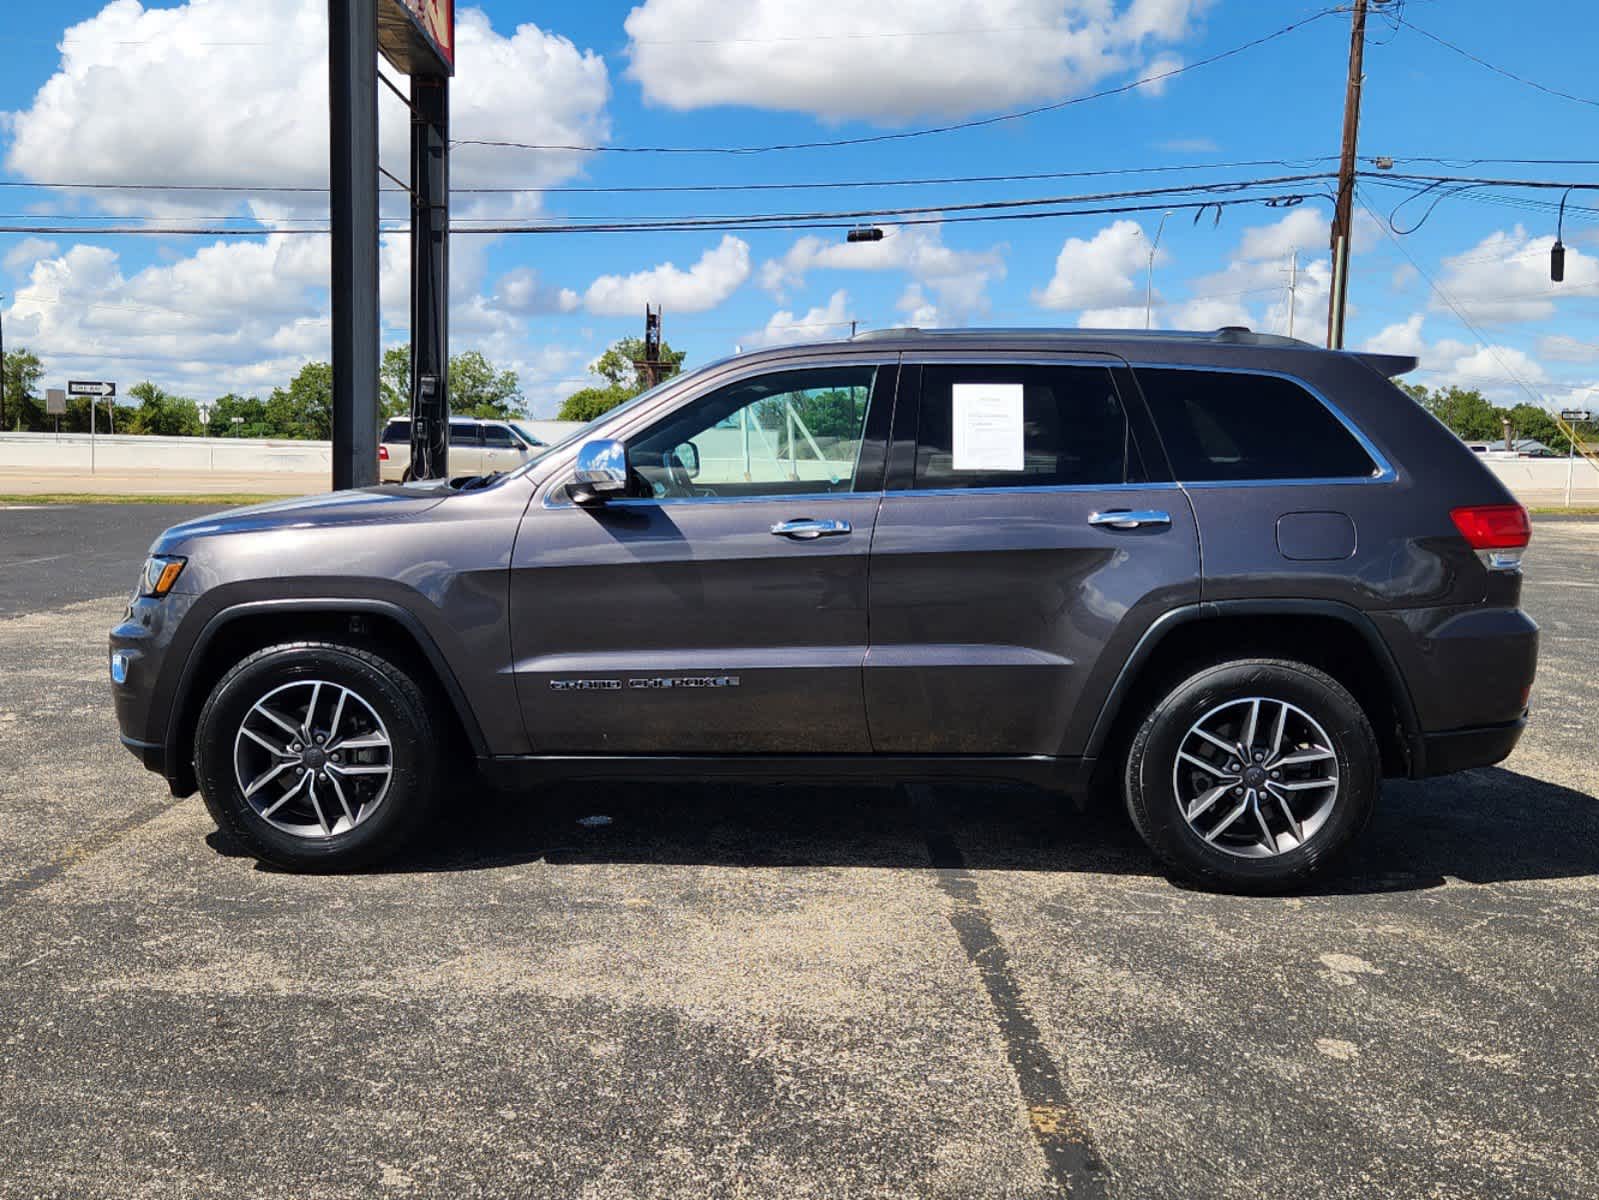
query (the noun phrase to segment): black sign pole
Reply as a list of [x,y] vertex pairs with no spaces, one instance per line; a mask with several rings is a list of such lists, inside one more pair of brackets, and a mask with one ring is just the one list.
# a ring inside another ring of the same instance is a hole
[[335,490],[372,485],[378,481],[377,442],[379,343],[378,279],[377,23],[376,0],[329,0],[329,29],[332,376],[332,484]]
[[448,476],[448,434],[450,410],[448,388],[448,270],[449,266],[448,149],[449,79],[441,76],[413,75],[411,82],[412,125],[411,184],[413,191],[412,223],[411,360],[412,365],[411,422],[411,474],[421,480]]

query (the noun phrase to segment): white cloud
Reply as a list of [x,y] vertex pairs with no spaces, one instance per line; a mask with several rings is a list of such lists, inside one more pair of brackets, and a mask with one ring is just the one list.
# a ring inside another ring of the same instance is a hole
[[1402,322],[1389,325],[1364,342],[1363,348],[1373,352],[1414,356],[1419,360],[1420,372],[1417,381],[1431,386],[1454,385],[1479,390],[1492,398],[1507,403],[1521,402],[1528,398],[1522,385],[1533,388],[1550,382],[1550,376],[1540,362],[1522,350],[1501,344],[1467,343],[1450,337],[1429,343],[1424,336],[1425,313],[1415,312]]
[[905,323],[909,326],[917,328],[935,328],[945,325],[946,321],[935,302],[926,295],[921,284],[913,282],[906,287],[896,303],[896,310],[905,314]]
[[[1519,225],[1510,231],[1496,231],[1462,254],[1445,258],[1439,283],[1443,291],[1476,322],[1487,324],[1545,320],[1554,314],[1560,299],[1599,296],[1599,259],[1571,246],[1567,246],[1564,283],[1551,282],[1549,275],[1553,236],[1531,236]],[[1436,296],[1431,307],[1441,311],[1449,306]]]
[[1170,153],[1184,154],[1197,153],[1217,153],[1221,148],[1214,139],[1207,137],[1190,137],[1165,140],[1154,144],[1157,149]]
[[1558,361],[1583,363],[1599,361],[1599,342],[1583,341],[1564,334],[1554,334],[1541,337],[1537,343],[1539,355]]
[[27,237],[18,242],[6,252],[3,261],[4,270],[12,274],[27,274],[38,260],[55,257],[59,251],[59,246],[56,242],[34,237]]
[[724,235],[719,245],[707,251],[686,271],[669,262],[624,276],[608,275],[595,279],[584,294],[584,305],[591,312],[604,315],[642,315],[647,303],[661,304],[669,312],[701,312],[722,303],[747,280],[751,272],[749,245],[733,235]]
[[1172,74],[1180,70],[1184,64],[1184,60],[1176,54],[1163,54],[1158,56],[1138,73],[1146,80],[1138,85],[1137,92],[1152,98],[1164,95]]
[[581,297],[570,288],[556,288],[543,285],[536,270],[522,265],[501,276],[496,287],[495,299],[499,306],[510,312],[532,314],[574,311],[581,305]]
[[848,294],[843,288],[834,292],[825,306],[814,307],[800,316],[789,310],[780,310],[774,313],[763,329],[746,334],[740,343],[746,347],[753,347],[830,340],[847,335],[850,322]]
[[1004,247],[998,245],[982,251],[957,250],[943,243],[941,225],[903,226],[889,231],[881,241],[856,243],[807,235],[798,239],[780,259],[767,260],[760,269],[759,283],[781,301],[788,291],[802,287],[808,274],[818,270],[905,271],[918,286],[918,294],[933,293],[934,300],[926,305],[939,324],[960,324],[988,309],[987,287],[1005,276]]
[[[25,109],[0,116],[12,136],[4,163],[13,174],[34,180],[147,181],[192,184],[325,186],[328,167],[327,10],[322,0],[197,0],[172,8],[144,8],[135,0],[114,0],[94,16],[65,30],[59,64]],[[466,7],[457,20],[458,74],[451,87],[452,136],[588,145],[607,138],[609,83],[603,59],[529,23],[507,37],[495,32],[482,10]],[[570,152],[523,152],[462,145],[452,153],[452,185],[537,186],[569,177],[580,169],[584,156]],[[169,192],[99,192],[94,200],[110,212],[215,212],[217,195]],[[409,158],[407,113],[386,90],[380,90],[380,158],[402,176]],[[260,215],[323,208],[326,200],[313,194],[300,200],[258,199]]]
[[[1046,309],[1102,308],[1126,306],[1143,299],[1145,287],[1144,273],[1148,268],[1150,243],[1138,222],[1123,219],[1103,228],[1088,240],[1072,237],[1066,239],[1057,257],[1053,276],[1044,288],[1033,290],[1033,302]],[[1166,258],[1163,250],[1156,255],[1157,264]]]
[[1284,217],[1270,225],[1251,227],[1244,231],[1237,253],[1238,258],[1250,260],[1287,258],[1291,252],[1312,249],[1323,250],[1328,246],[1329,228],[1327,217],[1316,208],[1300,206],[1292,210]]
[[1111,0],[884,0],[866,7],[851,0],[751,0],[739,5],[710,4],[702,0],[644,0],[627,18],[629,75],[640,83],[647,101],[681,111],[726,104],[808,113],[833,121],[860,118],[894,123],[922,114],[955,116],[1081,93],[1111,75],[1134,70],[1147,75],[1151,43],[1177,44],[1192,34],[1195,18],[1209,0],[1135,0],[1119,7]]

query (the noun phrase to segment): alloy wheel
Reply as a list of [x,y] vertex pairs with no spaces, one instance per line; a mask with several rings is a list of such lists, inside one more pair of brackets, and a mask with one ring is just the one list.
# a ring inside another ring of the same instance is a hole
[[387,729],[371,704],[349,687],[324,680],[300,680],[273,688],[249,709],[239,727],[234,746],[234,775],[247,803],[261,819],[280,831],[302,838],[327,839],[349,831],[371,818],[388,793],[394,766],[392,744]]
[[1219,850],[1239,857],[1264,858],[1287,853],[1305,844],[1331,817],[1339,792],[1338,758],[1331,739],[1310,713],[1286,701],[1265,697],[1246,697],[1213,707],[1192,724],[1180,743],[1173,769],[1173,789],[1183,818],[1196,835]]

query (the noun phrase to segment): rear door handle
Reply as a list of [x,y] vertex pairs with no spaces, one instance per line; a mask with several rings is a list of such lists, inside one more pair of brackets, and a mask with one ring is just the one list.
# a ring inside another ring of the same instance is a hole
[[1088,523],[1093,526],[1117,529],[1133,529],[1149,526],[1169,526],[1172,520],[1168,512],[1156,510],[1110,510],[1091,513]]
[[782,536],[797,540],[811,540],[822,537],[847,535],[853,530],[848,520],[800,518],[783,521],[771,526],[770,531],[773,535]]

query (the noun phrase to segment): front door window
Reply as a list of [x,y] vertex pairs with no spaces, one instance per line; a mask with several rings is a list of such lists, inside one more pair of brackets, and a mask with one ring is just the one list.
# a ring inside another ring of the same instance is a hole
[[663,500],[702,497],[750,497],[852,492],[856,488],[869,403],[877,368],[869,365],[800,369],[762,375],[722,387],[694,401],[628,444],[628,456],[641,494]]

